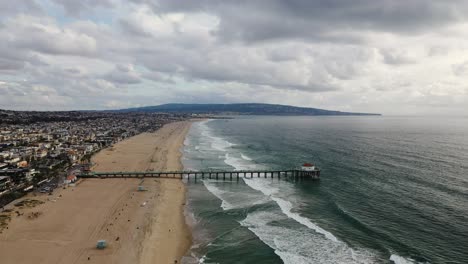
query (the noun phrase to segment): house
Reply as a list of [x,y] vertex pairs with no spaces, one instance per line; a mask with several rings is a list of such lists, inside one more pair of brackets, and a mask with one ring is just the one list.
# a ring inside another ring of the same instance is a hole
[[28,162],[24,160],[19,162],[18,161],[17,166],[19,168],[24,168],[28,166]]
[[39,150],[36,154],[36,158],[43,158],[47,156],[48,152],[45,150]]
[[15,157],[9,160],[5,160],[5,162],[10,164],[10,165],[18,163],[20,160],[20,158],[19,157]]
[[77,181],[77,179],[76,175],[71,175],[67,176],[67,177],[65,181],[65,184],[69,184],[73,183]]
[[0,158],[5,159],[9,158],[10,157],[10,153],[5,151],[4,152],[0,152]]
[[9,189],[11,185],[11,180],[9,176],[0,176],[0,193],[5,191]]
[[25,173],[25,177],[28,182],[31,182],[35,176],[35,175],[39,173],[39,172],[34,169],[30,169],[26,172]]

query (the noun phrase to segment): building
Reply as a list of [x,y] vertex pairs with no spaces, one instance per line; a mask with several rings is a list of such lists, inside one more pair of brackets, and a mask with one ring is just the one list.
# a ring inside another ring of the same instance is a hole
[[47,156],[48,152],[45,150],[39,150],[36,154],[36,158],[43,158]]
[[18,162],[17,165],[18,168],[26,168],[28,166],[28,162],[23,160],[23,161]]
[[320,177],[320,169],[313,164],[309,163],[306,163],[302,165],[301,170],[302,171],[301,174],[304,178],[305,177],[313,179],[319,179]]
[[67,177],[65,181],[65,184],[69,184],[73,183],[77,181],[77,179],[76,175],[71,175],[67,176]]
[[39,173],[39,172],[34,169],[28,169],[28,171],[23,175],[25,175],[25,179],[29,182],[32,182],[33,178],[34,180],[35,175]]
[[9,176],[0,176],[0,193],[4,192],[5,191],[9,190],[9,189],[11,185],[11,180]]
[[304,163],[302,166],[302,170],[305,171],[315,171],[315,165],[310,163]]

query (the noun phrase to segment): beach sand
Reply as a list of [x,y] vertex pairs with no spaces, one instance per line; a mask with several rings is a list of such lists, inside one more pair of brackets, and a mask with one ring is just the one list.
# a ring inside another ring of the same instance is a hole
[[[10,213],[11,219],[7,227],[0,235],[0,260],[1,264],[44,263],[144,263],[178,263],[189,247],[191,242],[190,232],[185,222],[183,211],[185,203],[185,187],[181,180],[175,179],[147,179],[142,181],[137,179],[88,179],[80,181],[76,186],[56,190],[53,195],[30,195],[26,198],[44,201],[44,203],[31,208],[12,207],[21,214]],[[157,170],[182,170],[180,149],[190,126],[191,122],[178,122],[166,125],[155,133],[144,133],[120,142],[112,147],[101,151],[93,157],[94,171],[134,171]],[[101,239],[105,239],[109,246],[103,250],[96,249],[96,242]],[[147,191],[136,191],[141,184]]]

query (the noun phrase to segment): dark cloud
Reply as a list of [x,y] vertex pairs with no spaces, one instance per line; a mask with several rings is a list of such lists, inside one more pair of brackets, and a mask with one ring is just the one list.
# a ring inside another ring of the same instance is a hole
[[208,50],[201,52],[197,49],[191,50],[167,47],[164,49],[156,48],[152,50],[144,50],[135,57],[137,61],[152,71],[173,75],[181,76],[188,82],[203,80],[220,83],[230,82],[234,82],[251,85],[267,86],[280,89],[295,90],[302,90],[311,92],[332,91],[339,88],[332,86],[329,79],[323,79],[320,73],[328,70],[324,67],[325,64],[319,66],[315,65],[309,66],[317,68],[315,72],[311,69],[296,78],[289,76],[290,71],[287,64],[275,63],[268,61],[266,57],[256,55],[256,51],[247,52],[241,47],[234,48],[226,50]]
[[406,51],[398,49],[384,49],[379,51],[382,54],[384,63],[392,65],[410,64],[416,62],[416,58],[413,55]]
[[1,58],[0,59],[0,72],[5,71],[15,70],[19,70],[23,68],[24,66],[24,62],[22,61],[9,60]]
[[157,12],[205,12],[214,14],[220,18],[220,27],[214,33],[226,40],[260,41],[291,38],[319,40],[336,42],[345,41],[358,41],[357,36],[349,33],[351,31],[378,31],[408,34],[414,34],[462,20],[468,18],[468,2],[462,0],[442,1],[411,0],[407,1],[381,0],[382,1],[366,0],[242,0],[236,1],[202,0],[198,1],[168,0],[151,1],[145,0],[133,0],[134,2],[147,3]]
[[1,15],[0,20],[1,22],[2,17],[5,17],[19,13],[36,14],[43,14],[43,9],[39,6],[35,0],[0,0],[0,17]]
[[18,71],[24,68],[25,64],[29,64],[37,66],[41,66],[46,65],[38,56],[31,52],[27,50],[23,50],[13,45],[7,41],[3,41],[5,42],[0,43],[0,72],[10,72],[10,71],[14,74]]
[[133,66],[129,65],[124,65],[118,64],[120,65],[116,65],[115,69],[103,77],[105,79],[113,83],[124,84],[136,84],[141,82],[141,79],[138,73],[134,70]]

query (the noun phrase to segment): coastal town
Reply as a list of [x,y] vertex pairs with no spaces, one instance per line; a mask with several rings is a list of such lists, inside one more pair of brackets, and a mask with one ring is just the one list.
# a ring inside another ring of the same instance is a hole
[[93,154],[104,148],[110,147],[114,144],[125,139],[144,132],[154,132],[167,123],[189,119],[192,115],[181,113],[101,112],[27,112],[0,110],[0,207],[6,204],[30,191],[49,193],[62,184],[72,182],[76,179],[75,175],[90,169],[92,165],[90,159]]

